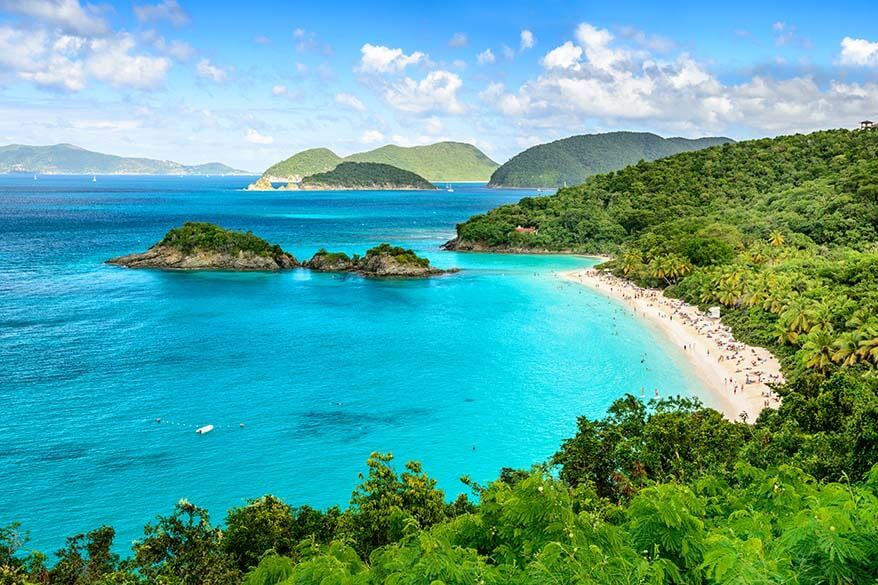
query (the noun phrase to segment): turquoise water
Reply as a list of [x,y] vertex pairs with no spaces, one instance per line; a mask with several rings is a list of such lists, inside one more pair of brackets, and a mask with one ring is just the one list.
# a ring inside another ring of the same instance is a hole
[[[399,460],[418,459],[450,495],[466,490],[457,480],[464,473],[481,482],[493,479],[502,466],[525,466],[546,459],[574,429],[577,415],[598,416],[620,394],[658,387],[663,394],[699,392],[676,351],[610,301],[586,289],[560,281],[553,273],[594,263],[585,258],[454,254],[438,250],[457,224],[473,214],[520,198],[524,193],[457,184],[455,193],[391,192],[248,193],[240,190],[247,178],[123,178],[2,177],[0,183],[0,524],[20,520],[38,549],[56,550],[66,536],[107,523],[117,528],[119,548],[125,549],[155,514],[166,513],[181,496],[209,508],[218,522],[228,508],[270,491],[295,505],[345,504],[370,451],[392,451]],[[464,268],[459,274],[418,281],[380,281],[296,271],[283,274],[180,273],[130,270],[102,264],[110,256],[142,250],[185,220],[204,220],[251,231],[305,258],[321,247],[359,253],[382,240],[414,248],[441,266]],[[215,432],[198,437],[195,427],[213,423]]]

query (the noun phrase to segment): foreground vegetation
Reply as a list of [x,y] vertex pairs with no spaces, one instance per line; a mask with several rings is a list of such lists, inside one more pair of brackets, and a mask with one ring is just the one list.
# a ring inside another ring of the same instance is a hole
[[[858,584],[878,581],[878,268],[878,135],[837,131],[731,145],[681,155],[591,179],[584,186],[499,209],[459,226],[460,238],[490,245],[614,252],[608,270],[692,302],[725,306],[724,320],[741,339],[772,348],[781,358],[789,381],[776,390],[783,398],[778,410],[765,410],[755,422],[730,421],[692,399],[670,399],[644,404],[631,395],[615,401],[604,419],[579,418],[577,431],[548,462],[529,470],[505,470],[485,487],[464,479],[473,494],[450,502],[416,462],[398,474],[389,455],[374,453],[346,509],[292,507],[269,495],[229,512],[222,527],[212,524],[205,510],[185,501],[147,527],[128,560],[113,555],[111,527],[72,537],[51,564],[43,554],[26,551],[19,526],[0,531],[0,583],[337,584],[522,584],[526,583],[665,584]],[[515,232],[516,225],[537,228],[535,233]]]
[[782,453],[791,445],[765,441],[767,427],[728,421],[691,399],[669,399],[646,406],[630,395],[616,402],[604,420],[580,419],[578,434],[566,442],[550,462],[560,471],[556,477],[543,465],[528,471],[504,469],[497,480],[484,487],[467,481],[479,504],[462,495],[450,503],[417,463],[410,463],[398,474],[389,454],[373,454],[347,508],[319,511],[306,506],[293,507],[270,495],[229,511],[223,528],[212,524],[206,510],[184,501],[146,527],[128,559],[122,560],[112,550],[114,532],[109,526],[69,538],[50,569],[46,555],[25,551],[23,534],[16,525],[0,530],[0,583],[105,584],[117,583],[222,584],[460,584],[591,583],[693,584],[872,583],[878,576],[878,465],[859,477],[840,476],[836,481],[821,481],[790,465],[760,467],[760,450]]

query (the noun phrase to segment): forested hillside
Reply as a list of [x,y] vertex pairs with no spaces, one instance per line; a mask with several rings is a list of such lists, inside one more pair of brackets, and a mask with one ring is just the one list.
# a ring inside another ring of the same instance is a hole
[[339,157],[329,149],[319,148],[306,150],[274,165],[265,171],[263,176],[276,180],[299,182],[306,177],[317,173],[330,171],[342,162],[373,163],[389,165],[414,173],[434,182],[455,181],[487,181],[498,165],[477,148],[469,144],[456,142],[440,142],[435,144],[407,147],[388,145],[369,151],[353,154],[344,158]]
[[419,175],[387,164],[343,162],[330,171],[315,174],[304,178],[301,185],[305,188],[336,189],[417,189],[430,190],[437,189],[434,185]]
[[313,148],[298,153],[269,167],[262,175],[266,177],[298,182],[310,175],[330,171],[336,167],[343,159],[327,148]]
[[529,148],[500,166],[491,176],[489,187],[540,187],[557,188],[581,183],[590,176],[620,169],[643,160],[650,161],[683,152],[696,150],[731,142],[729,138],[717,138],[709,137],[696,139],[674,138],[665,138],[649,133],[623,132],[574,136]]

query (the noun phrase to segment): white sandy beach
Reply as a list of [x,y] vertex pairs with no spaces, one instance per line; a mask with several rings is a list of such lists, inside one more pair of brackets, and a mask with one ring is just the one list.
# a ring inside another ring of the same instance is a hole
[[712,395],[704,398],[706,403],[719,409],[730,419],[737,419],[741,413],[746,413],[748,421],[753,422],[764,407],[778,407],[779,399],[766,383],[777,383],[783,380],[779,363],[771,353],[762,348],[752,347],[736,341],[728,328],[717,320],[711,319],[697,308],[678,300],[664,297],[660,290],[644,289],[608,273],[588,269],[560,273],[561,278],[587,286],[628,306],[638,317],[645,318],[682,351]]

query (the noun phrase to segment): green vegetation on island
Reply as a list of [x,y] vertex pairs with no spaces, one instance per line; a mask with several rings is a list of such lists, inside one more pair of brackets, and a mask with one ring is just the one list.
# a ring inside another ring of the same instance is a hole
[[611,132],[601,134],[579,135],[532,147],[520,153],[499,167],[491,176],[489,186],[496,187],[535,188],[541,187],[558,188],[569,185],[577,185],[593,175],[618,170],[642,160],[649,161],[688,151],[692,151],[732,142],[730,138],[710,137],[696,139],[674,138],[665,138],[649,133],[627,132]]
[[207,222],[186,222],[183,226],[169,230],[158,245],[177,249],[183,252],[188,253],[198,250],[218,252],[229,254],[250,253],[262,256],[272,256],[282,253],[280,246],[268,242],[249,232],[229,230]]
[[107,263],[134,268],[159,268],[181,270],[228,270],[249,271],[290,269],[298,265],[296,259],[276,244],[272,244],[250,232],[233,231],[205,222],[187,222],[182,226],[171,230],[157,243],[145,252],[109,259]]
[[441,142],[432,145],[405,147],[389,145],[365,152],[353,154],[344,158],[339,157],[329,149],[319,148],[306,150],[274,165],[265,171],[262,176],[275,181],[290,182],[299,182],[307,176],[331,170],[342,162],[377,163],[393,166],[414,173],[434,182],[456,181],[487,181],[498,165],[477,148],[469,144],[454,142]]
[[329,171],[335,168],[343,159],[327,148],[314,148],[300,152],[285,160],[271,166],[263,173],[263,177],[277,179],[283,181],[299,182],[306,176]]
[[333,170],[308,176],[301,181],[301,188],[308,189],[403,189],[432,190],[437,189],[434,185],[419,175],[387,164],[345,162],[336,166]]
[[382,243],[368,250],[364,256],[357,255],[349,256],[342,252],[329,252],[324,249],[319,250],[310,260],[304,263],[305,268],[323,272],[352,272],[371,277],[420,277],[436,275],[448,272],[454,272],[455,270],[446,271],[431,266],[429,259],[418,256],[413,250]]
[[58,144],[49,146],[11,145],[0,147],[0,173],[16,172],[46,174],[134,174],[157,175],[246,175],[250,173],[232,168],[220,163],[209,163],[197,165],[184,165],[172,161],[116,156],[91,151],[69,144]]
[[459,181],[487,181],[498,165],[479,149],[471,144],[456,142],[440,142],[431,145],[404,147],[388,145],[366,152],[350,155],[344,160],[355,162],[370,162],[388,164],[417,174],[432,182]]

